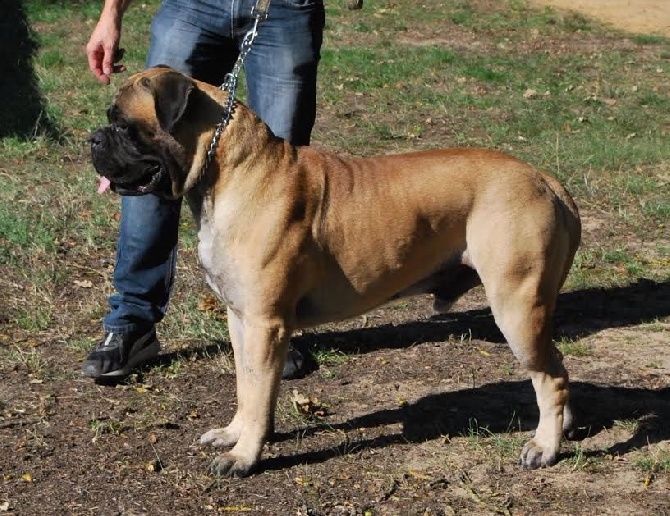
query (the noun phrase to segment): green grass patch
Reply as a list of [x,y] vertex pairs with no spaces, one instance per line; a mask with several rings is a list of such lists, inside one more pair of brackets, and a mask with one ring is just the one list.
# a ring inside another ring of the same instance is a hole
[[488,427],[480,426],[476,419],[470,419],[468,423],[468,430],[463,434],[469,445],[478,450],[497,457],[499,461],[508,462],[517,461],[519,457],[524,444],[528,436],[518,432],[515,428],[519,425],[519,421],[514,421],[514,417],[508,427],[507,432],[491,432]]
[[592,355],[592,350],[586,343],[565,338],[556,343],[556,346],[563,355],[566,356],[582,357]]
[[24,257],[34,252],[38,249],[49,251],[53,249],[54,235],[49,229],[28,216],[19,213],[16,209],[9,206],[0,204],[0,263],[17,263]]
[[658,474],[659,473],[670,473],[670,451],[659,449],[655,449],[647,452],[633,460],[633,465],[637,468],[648,473]]
[[632,41],[640,45],[663,45],[668,43],[668,38],[663,36],[658,35],[646,34],[638,34],[631,37]]

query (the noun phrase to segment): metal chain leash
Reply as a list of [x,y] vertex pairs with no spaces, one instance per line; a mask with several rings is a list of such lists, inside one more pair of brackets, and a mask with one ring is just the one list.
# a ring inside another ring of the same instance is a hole
[[232,70],[225,77],[220,89],[229,93],[227,102],[221,120],[217,125],[214,135],[211,141],[206,154],[205,162],[200,173],[203,175],[210,165],[214,157],[218,143],[222,133],[228,125],[234,112],[235,98],[239,75],[242,71],[245,58],[250,51],[253,43],[258,33],[258,27],[259,23],[267,18],[270,0],[257,0],[256,4],[252,9],[252,14],[254,21],[252,28],[244,35],[241,47],[240,52]]

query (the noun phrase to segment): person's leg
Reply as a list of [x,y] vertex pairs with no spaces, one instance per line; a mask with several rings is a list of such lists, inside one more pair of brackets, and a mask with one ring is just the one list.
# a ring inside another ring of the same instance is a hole
[[[114,378],[127,375],[134,367],[156,355],[160,348],[153,328],[165,315],[174,278],[177,250],[177,238],[181,201],[168,200],[152,194],[144,196],[124,197],[121,204],[121,220],[114,277],[115,293],[109,297],[110,311],[102,320],[106,336],[89,355],[83,365],[84,375],[96,378]],[[215,83],[223,78],[232,65],[237,55],[236,42],[226,36],[230,31],[230,12],[216,0],[166,0],[154,19],[151,29],[151,44],[146,63],[147,67],[163,64],[200,79]]]
[[[319,61],[325,20],[323,0],[271,0],[268,18],[259,24],[258,35],[246,60],[245,67],[249,106],[269,126],[273,133],[295,145],[308,145],[316,115],[317,68]],[[241,5],[248,7],[254,4],[255,0],[242,0]]]

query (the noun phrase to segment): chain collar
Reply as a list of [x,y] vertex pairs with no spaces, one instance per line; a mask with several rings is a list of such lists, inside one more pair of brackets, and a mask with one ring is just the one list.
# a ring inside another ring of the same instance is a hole
[[235,96],[239,75],[242,70],[244,61],[251,48],[254,41],[257,36],[259,23],[267,18],[270,0],[257,0],[256,4],[252,9],[252,15],[254,18],[254,23],[252,27],[245,35],[243,39],[240,52],[231,72],[226,75],[220,89],[229,93],[227,102],[221,120],[217,125],[215,132],[208,148],[203,166],[201,172],[201,176],[208,169],[214,157],[218,143],[222,133],[228,125],[232,117],[236,100]]

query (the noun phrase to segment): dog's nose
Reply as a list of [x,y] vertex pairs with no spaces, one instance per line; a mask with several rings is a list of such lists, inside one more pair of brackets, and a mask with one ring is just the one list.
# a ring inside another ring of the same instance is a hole
[[90,137],[90,144],[92,149],[96,148],[102,144],[104,140],[103,136],[102,131],[98,130],[94,132],[93,132]]

